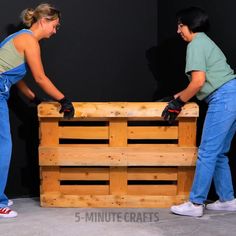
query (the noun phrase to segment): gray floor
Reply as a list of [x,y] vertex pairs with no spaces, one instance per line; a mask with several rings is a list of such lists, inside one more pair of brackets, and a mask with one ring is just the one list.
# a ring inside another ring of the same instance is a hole
[[119,209],[97,208],[93,209],[65,208],[41,208],[39,205],[39,200],[34,198],[22,198],[14,200],[14,206],[11,208],[19,213],[18,217],[13,219],[6,219],[0,218],[0,236],[7,236],[15,235],[22,236],[52,236],[56,235],[61,236],[75,236],[73,235],[88,236],[102,235],[109,236],[124,236],[132,235],[139,236],[150,235],[165,236],[184,235],[188,236],[193,235],[210,236],[214,235],[231,236],[236,236],[236,213],[205,211],[205,215],[200,218],[195,218],[179,216],[170,214],[168,209]]

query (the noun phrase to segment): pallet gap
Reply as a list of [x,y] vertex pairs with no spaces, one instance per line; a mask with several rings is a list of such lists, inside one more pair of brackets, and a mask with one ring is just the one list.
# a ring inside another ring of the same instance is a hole
[[85,126],[91,127],[95,126],[97,127],[98,126],[108,126],[108,121],[59,121],[58,124],[60,126],[66,126],[71,127],[76,126],[74,127]]
[[170,123],[166,121],[153,120],[155,121],[128,121],[128,126],[155,126],[159,127],[160,126],[167,127],[178,126],[178,121],[176,121],[172,124],[168,124]]
[[82,181],[78,180],[62,180],[61,182],[60,180],[60,185],[65,185],[63,186],[68,185],[109,185],[109,181],[105,181],[95,180],[96,181],[88,180],[80,180]]
[[109,140],[107,139],[70,139],[60,138],[59,140],[59,144],[109,144]]
[[156,180],[137,180],[139,181],[135,180],[128,180],[128,185],[177,185],[177,181],[160,180],[154,181]]
[[176,139],[128,139],[128,144],[178,144],[178,140]]

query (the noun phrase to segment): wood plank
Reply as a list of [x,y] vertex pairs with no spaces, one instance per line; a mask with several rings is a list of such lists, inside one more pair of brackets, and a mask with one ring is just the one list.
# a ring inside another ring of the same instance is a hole
[[197,124],[196,126],[197,118],[180,118],[179,121],[179,137],[178,142],[179,146],[190,147],[196,146],[196,132]]
[[168,147],[168,149],[164,148],[141,148],[119,147],[95,147],[91,148],[81,147],[65,147],[60,146],[56,147],[39,147],[39,165],[42,166],[87,166],[194,166],[196,161],[197,155],[197,147]]
[[41,183],[41,189],[40,187],[41,193],[54,192],[59,192],[60,189],[59,174],[60,176],[59,167],[55,166],[47,166],[45,167],[41,167],[41,178],[42,176]]
[[169,181],[173,180],[173,181],[177,180],[177,168],[157,168],[159,167],[153,168],[146,168],[142,167],[138,168],[134,167],[129,167],[128,170],[128,180],[164,180]]
[[195,168],[196,167],[178,167],[178,177],[177,184],[178,194],[182,195],[183,194],[189,194],[189,192],[190,192],[194,176]]
[[[75,116],[74,120],[77,118],[86,118],[123,117],[138,118],[142,117],[151,118],[160,118],[163,110],[167,104],[162,102],[92,102],[94,103],[89,102],[85,102],[81,103],[77,102],[73,102],[75,109]],[[38,118],[47,117],[53,117],[62,118],[64,115],[59,113],[60,105],[56,102],[41,103],[38,107]],[[178,117],[199,117],[199,111],[198,107],[196,103],[187,103],[183,108]]]
[[[177,180],[177,167],[173,168],[157,168],[159,167],[151,168],[146,168],[142,167],[138,168],[134,167],[129,167],[128,170],[128,174],[127,179],[130,180],[164,180],[168,181],[169,180],[173,180],[173,181]],[[109,168],[101,168],[97,167],[91,168],[85,168],[87,167],[80,168],[74,167],[76,168],[71,168],[61,167],[60,170],[60,175],[59,179],[62,180],[109,180]]]
[[99,127],[93,126],[89,127],[77,126],[74,127],[59,127],[59,138],[70,139],[108,139],[108,127],[103,127],[97,126]]
[[77,195],[72,195],[52,194],[48,193],[41,195],[41,206],[46,207],[81,207],[85,208],[87,207],[92,208],[90,207],[109,208],[121,208],[119,207],[128,208],[169,208],[170,206],[182,203],[188,199],[188,196],[185,195],[171,196],[162,195],[164,196],[158,196],[150,195],[152,196],[144,195],[139,196],[135,195]]
[[75,185],[62,185],[61,184],[60,189],[61,194],[78,195],[90,195],[88,194],[95,195],[104,195],[109,194],[109,186],[107,185],[79,185],[81,186]]
[[109,125],[109,146],[112,147],[123,147],[127,146],[127,131],[128,133],[127,124],[127,119],[123,118],[114,119],[114,118],[110,120]]
[[61,167],[60,170],[60,180],[109,180],[109,168],[98,168],[100,167],[94,168],[85,168],[87,167],[81,168],[71,168]]
[[109,193],[112,194],[126,194],[127,192],[127,182],[128,184],[127,175],[127,167],[121,167],[114,166],[110,167],[110,188]]
[[[117,118],[119,119],[111,119],[109,123],[109,148],[116,147],[123,147],[127,146],[127,120],[122,118]],[[126,194],[127,192],[127,167],[125,166],[120,167],[116,166],[111,166],[110,169],[110,181],[109,188],[110,186],[109,193],[112,194]]]
[[139,126],[141,127],[135,126],[129,126],[128,129],[128,139],[178,139],[178,127],[166,126],[159,126],[161,127],[153,126]]
[[159,195],[172,196],[176,195],[177,191],[177,186],[175,185],[128,185],[128,195],[139,195],[139,196],[145,193],[145,195]]
[[49,119],[42,119],[40,123],[40,144],[41,146],[45,145],[49,145],[54,146],[59,144],[59,138],[58,123],[58,119],[55,119],[51,118]]

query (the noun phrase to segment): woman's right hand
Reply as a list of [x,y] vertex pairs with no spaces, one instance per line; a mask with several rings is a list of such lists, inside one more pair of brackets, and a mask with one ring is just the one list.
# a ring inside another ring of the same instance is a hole
[[59,101],[60,105],[61,103],[61,108],[59,112],[62,113],[64,113],[64,118],[70,119],[74,117],[74,108],[72,103],[71,102],[71,101],[64,97],[65,98],[63,98],[60,100]]

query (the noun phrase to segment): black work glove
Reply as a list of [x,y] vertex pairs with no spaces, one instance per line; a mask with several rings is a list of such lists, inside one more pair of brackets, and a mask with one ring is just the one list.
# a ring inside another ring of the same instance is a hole
[[167,96],[157,100],[154,101],[156,102],[169,102],[175,99],[173,95],[171,96]]
[[64,98],[58,101],[61,105],[61,109],[60,109],[59,113],[64,113],[64,116],[62,117],[69,119],[74,117],[74,108],[71,102],[71,101],[64,97]]
[[35,96],[30,102],[36,105],[39,105],[41,102],[45,101],[45,100],[35,95]]
[[162,117],[164,117],[164,120],[168,121],[171,125],[175,120],[177,116],[178,116],[181,111],[183,106],[184,106],[185,102],[184,102],[179,98],[177,98],[169,102],[167,106],[165,108],[162,113]]

